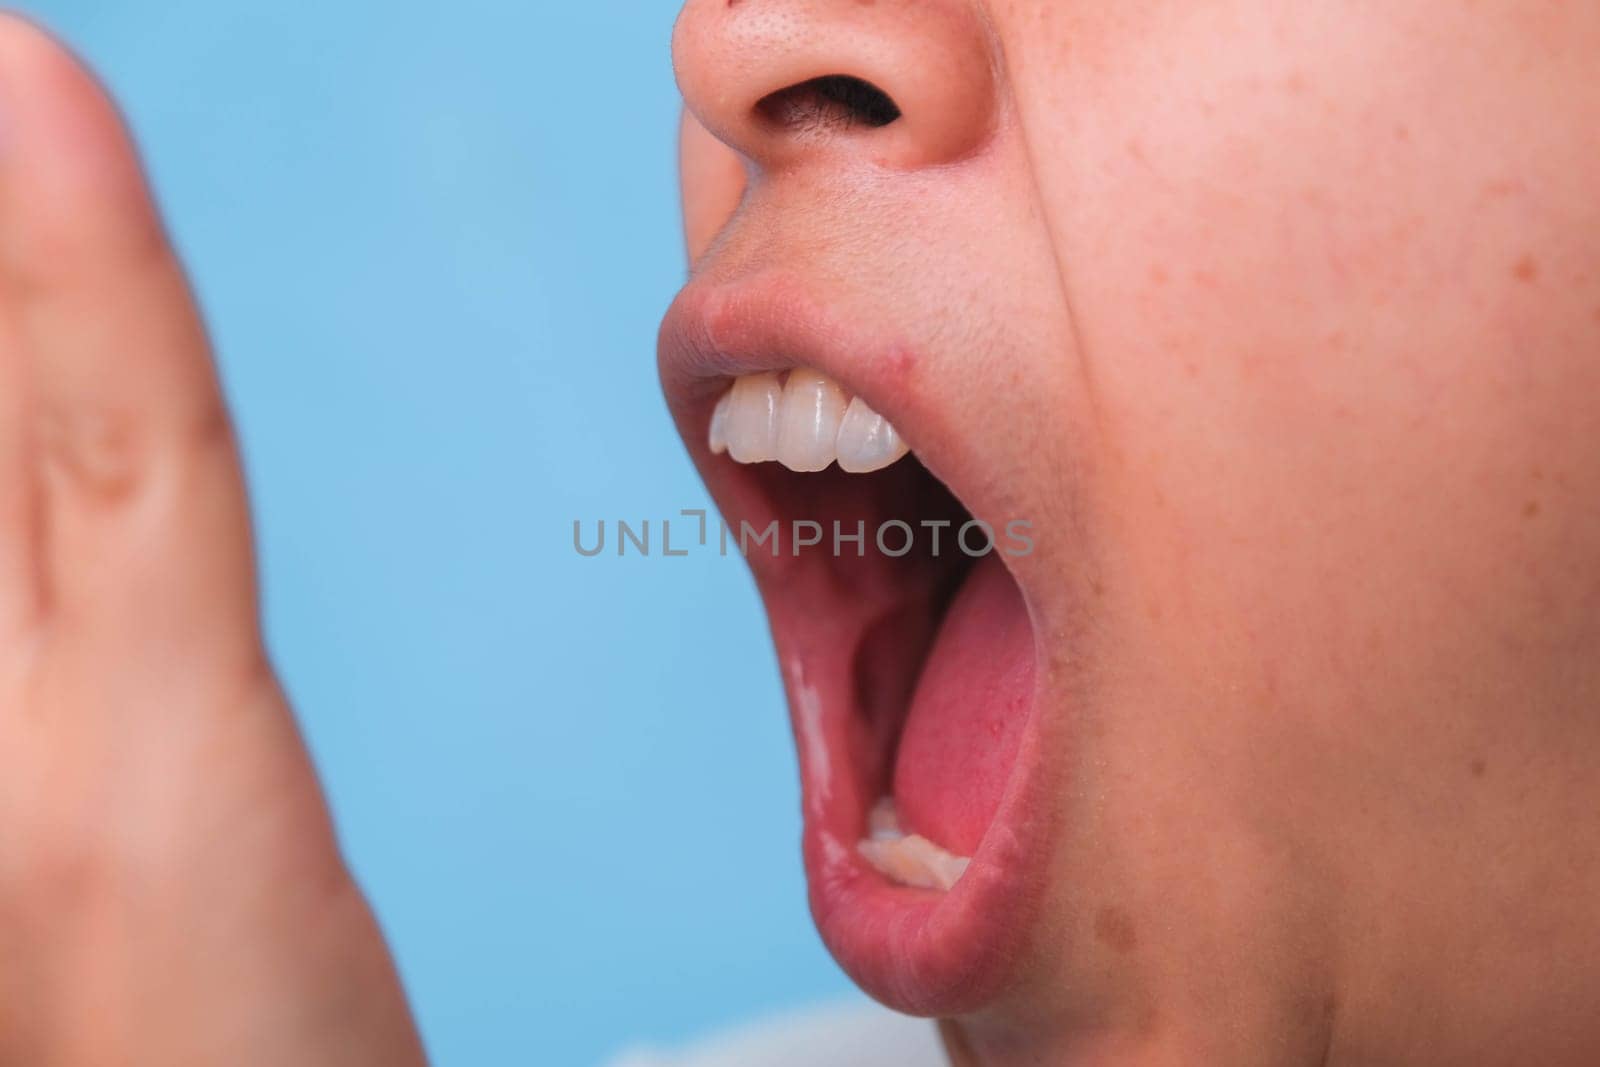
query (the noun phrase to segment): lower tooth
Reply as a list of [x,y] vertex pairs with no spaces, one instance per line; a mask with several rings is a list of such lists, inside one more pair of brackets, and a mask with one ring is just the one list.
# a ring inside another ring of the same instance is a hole
[[907,887],[947,891],[957,883],[971,862],[968,858],[955,856],[920,835],[905,835],[900,829],[893,801],[885,798],[876,805],[869,819],[869,836],[858,843],[857,850],[876,870],[892,881]]

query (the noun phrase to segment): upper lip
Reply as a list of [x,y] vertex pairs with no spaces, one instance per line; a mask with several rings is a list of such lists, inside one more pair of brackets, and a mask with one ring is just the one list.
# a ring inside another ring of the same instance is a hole
[[658,340],[659,373],[669,408],[692,455],[715,495],[721,487],[728,464],[711,464],[705,433],[712,406],[733,377],[805,365],[826,375],[886,417],[913,446],[920,461],[943,482],[960,493],[963,502],[978,518],[1001,513],[1002,501],[985,493],[988,484],[960,446],[960,433],[954,432],[925,386],[926,369],[912,345],[901,338],[841,320],[814,298],[799,280],[771,270],[735,280],[696,279],[684,288],[665,314]]
[[[945,895],[894,888],[860,859],[854,848],[865,809],[876,799],[850,786],[829,788],[802,753],[806,819],[804,848],[813,914],[824,939],[844,968],[870,993],[894,1008],[915,1014],[949,1016],[975,1011],[1001,995],[1029,947],[1029,930],[1043,892],[1048,805],[1036,802],[1043,778],[1036,764],[1039,745],[1024,744],[1001,809],[962,880]],[[974,467],[923,378],[926,368],[904,339],[841,321],[811,296],[800,279],[768,271],[737,279],[697,279],[684,288],[665,316],[659,336],[659,370],[669,407],[699,469],[729,524],[775,517],[751,469],[712,457],[704,435],[713,406],[731,377],[804,365],[824,373],[887,417],[913,446],[919,460],[955,494],[974,517],[1004,525],[1004,499],[995,480]],[[816,589],[800,571],[804,560],[751,555],[788,685],[792,720],[801,713],[797,675],[852,655],[860,634],[845,617],[819,642],[790,603],[795,589]],[[826,742],[836,763],[849,758],[840,719],[853,713],[845,693],[823,692]],[[1028,581],[1012,567],[1032,612]]]

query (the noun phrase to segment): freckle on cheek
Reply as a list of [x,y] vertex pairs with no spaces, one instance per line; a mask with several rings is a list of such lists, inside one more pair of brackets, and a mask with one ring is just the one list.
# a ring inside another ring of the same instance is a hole
[[1094,927],[1097,939],[1121,954],[1131,952],[1138,944],[1137,932],[1131,918],[1125,913],[1116,907],[1104,907],[1096,915]]
[[1477,758],[1472,760],[1469,766],[1470,773],[1476,778],[1481,778],[1486,774],[1487,766],[1485,761],[1481,758]]
[[1538,516],[1541,511],[1541,506],[1538,500],[1530,500],[1523,507],[1522,514],[1525,519],[1532,519]]

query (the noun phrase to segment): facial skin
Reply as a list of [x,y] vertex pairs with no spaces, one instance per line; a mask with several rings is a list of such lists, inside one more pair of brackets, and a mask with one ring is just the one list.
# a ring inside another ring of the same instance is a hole
[[[1008,1064],[1585,1064],[1600,1051],[1600,268],[1600,7],[1570,3],[1138,0],[1109,4],[944,0],[690,0],[678,23],[673,55],[688,111],[682,138],[686,233],[698,283],[716,285],[780,269],[837,316],[870,322],[909,341],[916,363],[904,386],[938,421],[936,448],[959,453],[984,488],[1050,533],[1016,571],[1033,610],[1053,699],[1033,710],[1050,783],[1045,900],[1001,990],[944,1025],[957,1062]],[[756,107],[769,93],[835,73],[868,80],[897,102],[903,120],[879,130],[845,122],[775,126]]]

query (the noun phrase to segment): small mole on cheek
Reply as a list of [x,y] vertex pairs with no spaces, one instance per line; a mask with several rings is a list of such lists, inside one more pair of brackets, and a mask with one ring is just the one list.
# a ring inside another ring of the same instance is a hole
[[1537,517],[1541,511],[1541,506],[1539,500],[1529,500],[1524,506],[1522,510],[1522,514],[1525,519],[1532,519]]
[[1469,765],[1469,770],[1473,777],[1478,778],[1484,777],[1487,767],[1485,760],[1481,758],[1474,758]]
[[1520,258],[1513,267],[1512,272],[1514,277],[1521,281],[1530,283],[1536,280],[1539,274],[1539,267],[1533,256],[1529,254]]
[[1103,907],[1097,914],[1095,920],[1095,934],[1100,941],[1117,952],[1128,953],[1137,947],[1138,942],[1137,933],[1132,921],[1128,915],[1116,907]]

